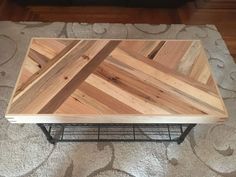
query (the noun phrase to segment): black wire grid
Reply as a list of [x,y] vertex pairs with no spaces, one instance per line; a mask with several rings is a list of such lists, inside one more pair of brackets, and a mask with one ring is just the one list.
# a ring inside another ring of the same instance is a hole
[[170,141],[174,141],[180,144],[195,125],[196,124],[38,124],[46,136],[50,143],[63,142],[94,142],[115,141]]

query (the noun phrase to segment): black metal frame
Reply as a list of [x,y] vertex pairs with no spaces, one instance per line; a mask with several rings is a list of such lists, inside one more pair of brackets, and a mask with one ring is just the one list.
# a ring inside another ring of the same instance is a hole
[[196,124],[69,124],[38,124],[50,143],[54,144],[58,142],[95,142],[118,141],[127,141],[131,142],[140,141],[158,142],[171,141],[177,142],[178,144],[182,143],[188,134],[191,130]]

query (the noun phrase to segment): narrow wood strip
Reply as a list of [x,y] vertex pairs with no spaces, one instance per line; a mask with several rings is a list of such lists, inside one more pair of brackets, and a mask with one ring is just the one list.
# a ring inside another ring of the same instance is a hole
[[34,62],[32,59],[27,56],[26,57],[24,64],[23,71],[24,72],[22,72],[20,77],[19,82],[17,85],[17,86],[16,90],[20,90],[21,86],[22,88],[24,84],[36,73],[40,70],[40,68],[38,64],[39,63]]
[[27,56],[26,59],[25,63],[24,64],[24,68],[30,73],[29,78],[31,76],[40,70],[40,67],[38,63],[37,63],[33,60]]
[[[156,46],[147,56],[149,59],[153,59],[162,47],[165,43],[165,41],[160,41]],[[145,54],[144,56],[146,56]]]
[[154,41],[122,41],[119,46],[120,47],[126,48],[130,50],[131,51],[132,51],[136,52],[147,57],[149,55],[155,51],[158,52],[156,51],[157,45],[158,47],[160,43],[165,43],[162,41],[156,40]]
[[30,49],[29,52],[28,56],[34,61],[39,64],[40,68],[44,67],[47,63],[49,60],[49,58],[48,58],[43,55],[32,49]]
[[70,96],[69,98],[68,96],[68,100],[67,98],[64,103],[55,111],[55,114],[69,114],[67,115],[74,114],[87,114],[91,115],[92,114],[97,115],[102,114],[97,110],[92,108],[91,106],[87,105],[86,105],[82,103],[78,100],[77,99]]
[[[98,100],[97,100],[90,96],[78,89],[77,88],[71,96],[71,97],[75,99],[81,103],[85,105],[87,105],[91,107],[101,114],[116,114],[118,113],[114,110],[105,105]],[[86,113],[89,114],[89,113],[90,112]]]
[[169,112],[143,100],[117,87],[103,79],[93,74],[91,74],[86,80],[86,82],[108,94],[127,105],[138,111],[139,111],[144,114],[170,114],[170,112]]
[[[213,78],[213,76],[209,77],[209,78],[206,84],[210,89],[211,87],[211,90],[216,90],[217,91],[217,87],[215,82]],[[216,92],[217,93],[218,95],[218,92]]]
[[17,85],[17,89],[16,87],[17,91],[20,87],[22,87],[23,84],[24,86],[24,82],[25,84],[32,75],[33,74],[29,72],[26,68],[22,68],[22,72],[20,76],[19,81]]
[[161,48],[153,59],[155,61],[167,67],[172,69],[176,68],[179,62],[186,52],[191,45],[192,41],[167,41]]
[[79,90],[80,90],[94,99],[95,99],[101,103],[105,105],[119,114],[141,114],[140,112],[136,110],[121,102],[113,97],[102,91],[97,88],[95,87],[97,86],[93,86],[85,82],[84,82],[79,86]]
[[56,40],[66,46],[70,45],[74,40],[75,39],[72,40],[68,39],[70,40],[66,39],[64,39],[58,38],[60,39],[56,39]]
[[40,113],[53,113],[75,90],[96,68],[118,45],[121,41],[116,41],[103,40],[99,41],[96,41],[94,45],[87,51],[86,51],[82,57],[82,59],[86,61],[84,65],[78,64],[80,65],[74,65],[68,68],[71,70],[74,68],[77,73],[77,74],[73,76],[71,80],[62,88],[58,89],[59,91],[51,100],[47,102],[39,112]]
[[144,124],[142,123],[149,124],[168,124],[166,123],[174,124],[172,123],[181,124],[187,124],[191,123],[196,124],[205,124],[221,122],[223,122],[219,120],[219,117],[215,117],[215,115],[138,115],[126,114],[114,116],[115,115],[88,115],[84,114],[82,115],[74,114],[70,114],[56,113],[58,114],[48,115],[41,115],[35,114],[31,115],[17,114],[7,114],[6,117],[10,122],[15,123],[71,123],[83,123],[87,124],[91,123],[102,124],[100,123],[109,124],[115,123],[122,124],[128,124],[126,123],[133,124]]
[[201,45],[200,41],[193,41],[191,45],[184,55],[181,59],[178,65],[176,70],[180,73],[185,75],[188,76],[196,59],[199,55],[201,51]]
[[49,39],[33,39],[31,46],[31,48],[41,54],[50,59],[54,58],[56,55],[66,47],[65,45],[59,42],[55,39],[47,40]]
[[194,63],[191,71],[190,72],[189,77],[198,81],[202,83],[206,84],[210,76],[210,74],[211,74],[206,61],[206,57],[204,52],[203,49],[202,49],[199,56],[196,59]]
[[223,111],[224,110],[222,106],[222,104],[219,98],[212,95],[206,92],[194,87],[193,86],[178,79],[174,78],[174,77],[156,69],[151,66],[146,64],[141,61],[139,61],[130,56],[125,52],[119,49],[117,49],[112,52],[112,56],[120,61],[141,71],[148,75],[153,77],[170,86],[180,91],[185,93],[185,94],[198,100],[206,103],[209,105],[211,105],[216,108]]

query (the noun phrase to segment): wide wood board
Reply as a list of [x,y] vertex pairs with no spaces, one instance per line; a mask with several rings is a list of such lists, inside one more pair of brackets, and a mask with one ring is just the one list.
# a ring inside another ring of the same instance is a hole
[[206,54],[199,40],[128,40],[90,39],[66,39],[44,38],[33,38],[31,42],[26,56],[7,110],[6,116],[11,122],[22,123],[200,123],[223,122],[228,116],[228,115],[216,84],[212,75]]

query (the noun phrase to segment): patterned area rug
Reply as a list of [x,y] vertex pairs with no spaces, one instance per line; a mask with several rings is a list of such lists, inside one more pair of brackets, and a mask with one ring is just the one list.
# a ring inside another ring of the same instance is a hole
[[[94,176],[99,177],[127,177],[131,176],[140,177],[161,177],[165,176],[170,177],[187,177],[191,176],[218,177],[222,176],[231,177],[236,176],[236,127],[236,66],[221,36],[214,25],[189,26],[183,25],[154,25],[140,24],[136,25],[130,24],[92,24],[70,23],[43,23],[39,22],[27,23],[0,22],[0,136],[0,176],[8,177],[13,176],[36,177],[90,177]],[[55,146],[48,143],[41,131],[36,125],[28,124],[9,124],[3,117],[13,87],[31,37],[49,37],[110,38],[135,38],[168,39],[200,39],[207,53],[216,79],[230,115],[230,119],[223,124],[207,125],[198,125],[181,145],[174,143],[113,143],[109,142],[105,143],[59,143]]]

